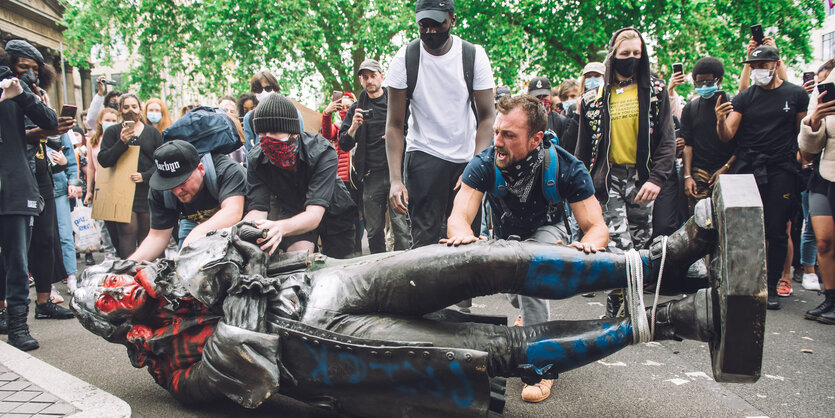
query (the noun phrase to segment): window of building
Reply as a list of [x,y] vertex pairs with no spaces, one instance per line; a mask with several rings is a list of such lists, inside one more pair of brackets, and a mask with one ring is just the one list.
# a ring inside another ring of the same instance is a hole
[[830,32],[822,35],[822,50],[823,60],[825,61],[835,57],[835,51],[832,49],[835,48],[835,32]]

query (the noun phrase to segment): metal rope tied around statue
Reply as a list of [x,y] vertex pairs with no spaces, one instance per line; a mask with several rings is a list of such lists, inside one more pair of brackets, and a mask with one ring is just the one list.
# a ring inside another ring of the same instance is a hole
[[[111,260],[87,269],[70,305],[84,327],[110,341],[125,345],[134,367],[147,367],[154,379],[182,403],[204,402],[227,398],[251,409],[277,393],[352,416],[482,416],[501,413],[503,404],[490,379],[515,376],[530,384],[596,361],[640,340],[690,339],[709,342],[716,381],[753,382],[760,376],[765,307],[764,238],[761,206],[753,177],[722,175],[711,198],[698,203],[694,217],[672,235],[656,239],[648,249],[626,255],[603,252],[589,255],[570,247],[518,241],[488,241],[453,247],[437,245],[346,260],[296,253],[267,255],[250,240],[256,236],[245,223],[215,232],[184,247],[178,259],[139,264]],[[550,299],[564,299],[580,293],[632,286],[634,295],[655,284],[661,273],[683,276],[690,263],[707,256],[712,286],[682,300],[670,301],[642,311],[632,302],[629,317],[571,321],[554,321],[513,328],[443,309],[465,298],[508,292]]]

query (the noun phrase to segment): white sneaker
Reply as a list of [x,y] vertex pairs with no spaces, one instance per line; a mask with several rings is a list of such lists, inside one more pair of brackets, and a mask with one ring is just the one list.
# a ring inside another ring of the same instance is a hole
[[54,303],[60,303],[64,302],[64,300],[57,291],[54,286],[52,286],[50,294],[50,300]]
[[807,273],[803,274],[802,283],[802,287],[806,290],[812,290],[817,291],[821,290],[819,281],[818,276],[814,273]]

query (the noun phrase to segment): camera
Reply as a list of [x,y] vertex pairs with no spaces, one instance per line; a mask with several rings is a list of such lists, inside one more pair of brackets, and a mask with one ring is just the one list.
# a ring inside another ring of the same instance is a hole
[[107,79],[104,79],[100,81],[102,84],[107,85],[116,86],[118,83],[116,81]]
[[365,110],[361,110],[360,112],[362,115],[364,120],[368,120],[373,118],[373,109],[369,109]]

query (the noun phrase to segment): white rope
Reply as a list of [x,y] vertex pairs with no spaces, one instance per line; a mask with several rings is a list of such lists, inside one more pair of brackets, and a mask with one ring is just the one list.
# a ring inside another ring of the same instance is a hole
[[646,315],[646,308],[643,297],[643,262],[639,252],[633,249],[625,253],[627,281],[627,288],[624,294],[624,302],[627,306],[631,320],[632,318],[633,340],[634,343],[645,343],[653,340],[655,328],[655,318],[664,264],[666,260],[667,242],[667,236],[662,236],[662,251],[661,264],[657,281],[655,296],[652,307],[651,316],[651,324]]
[[651,317],[651,336],[654,341],[656,311],[660,290],[663,273],[664,266],[665,266],[667,250],[667,244],[668,236],[664,235],[666,236],[662,236],[662,251],[661,262],[658,276],[657,280],[656,289],[652,310]]

